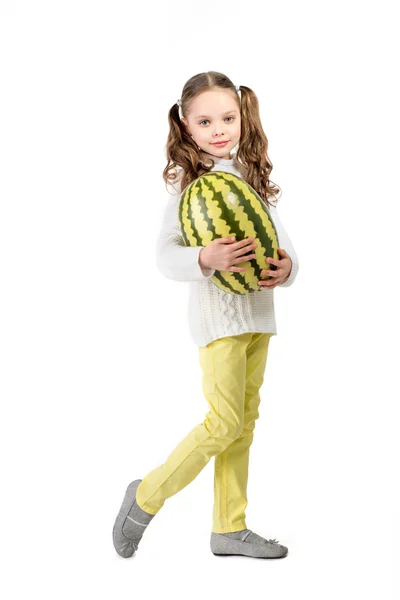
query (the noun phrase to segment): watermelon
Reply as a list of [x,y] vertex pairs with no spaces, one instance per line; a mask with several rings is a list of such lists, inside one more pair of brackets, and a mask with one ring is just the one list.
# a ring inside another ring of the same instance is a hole
[[261,270],[277,269],[266,262],[265,257],[280,258],[277,251],[279,244],[277,232],[267,206],[253,188],[243,179],[233,174],[222,171],[211,171],[202,175],[189,184],[181,194],[178,204],[178,218],[182,237],[186,246],[206,246],[215,239],[235,235],[236,242],[252,236],[258,247],[245,254],[255,254],[256,257],[245,262],[234,264],[235,267],[245,268],[244,272],[235,272],[227,270],[216,270],[210,280],[221,289],[229,294],[242,295],[262,290],[258,284],[259,279],[266,278],[261,276]]

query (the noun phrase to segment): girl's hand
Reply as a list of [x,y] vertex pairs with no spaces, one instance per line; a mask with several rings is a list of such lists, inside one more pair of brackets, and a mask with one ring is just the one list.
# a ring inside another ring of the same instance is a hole
[[233,266],[238,263],[246,262],[255,257],[255,254],[245,254],[257,247],[257,244],[254,244],[254,238],[250,237],[238,242],[235,241],[235,237],[226,237],[224,238],[217,238],[201,250],[199,256],[199,263],[201,268],[207,268],[217,270],[226,270],[236,272],[242,272],[247,269]]
[[265,257],[266,262],[277,266],[276,270],[261,270],[261,276],[269,275],[271,277],[266,280],[261,280],[257,283],[262,287],[269,289],[271,289],[285,282],[289,276],[292,268],[292,261],[288,254],[287,254],[285,250],[278,248],[278,252],[283,258],[276,260],[269,257]]

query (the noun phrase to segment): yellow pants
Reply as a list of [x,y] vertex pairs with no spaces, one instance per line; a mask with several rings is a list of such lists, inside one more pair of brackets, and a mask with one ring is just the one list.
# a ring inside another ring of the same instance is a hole
[[246,333],[239,335],[220,338],[199,349],[200,361],[203,372],[203,391],[210,408],[203,422],[192,429],[170,455],[166,462],[145,476],[137,489],[136,500],[140,508],[149,513],[156,514],[166,500],[188,485],[208,463],[211,457],[215,456],[213,522],[212,532],[219,533],[239,531],[246,528],[245,511],[247,504],[247,491],[249,456],[260,400],[259,390],[263,382],[269,342],[272,333]]

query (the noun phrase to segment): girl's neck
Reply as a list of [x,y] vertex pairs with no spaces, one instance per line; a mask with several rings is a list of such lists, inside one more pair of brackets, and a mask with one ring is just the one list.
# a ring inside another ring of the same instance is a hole
[[231,158],[227,159],[221,158],[211,154],[204,151],[202,152],[206,161],[209,157],[213,159],[215,163],[221,164],[224,165],[232,165],[234,162],[236,153],[231,153]]

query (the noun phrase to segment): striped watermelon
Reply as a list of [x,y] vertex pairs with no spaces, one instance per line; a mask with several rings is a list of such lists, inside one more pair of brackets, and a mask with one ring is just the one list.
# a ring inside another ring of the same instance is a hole
[[234,266],[247,269],[241,273],[225,270],[217,270],[210,279],[222,290],[231,294],[242,295],[261,290],[258,282],[261,278],[261,270],[276,269],[275,265],[270,265],[265,261],[265,257],[279,258],[277,250],[279,243],[277,233],[268,208],[254,189],[243,179],[233,174],[222,171],[211,171],[200,176],[185,188],[181,195],[178,205],[178,216],[181,233],[186,246],[206,246],[215,239],[235,235],[237,241],[253,236],[258,247],[248,252],[256,254],[256,258],[249,261],[235,264]]

